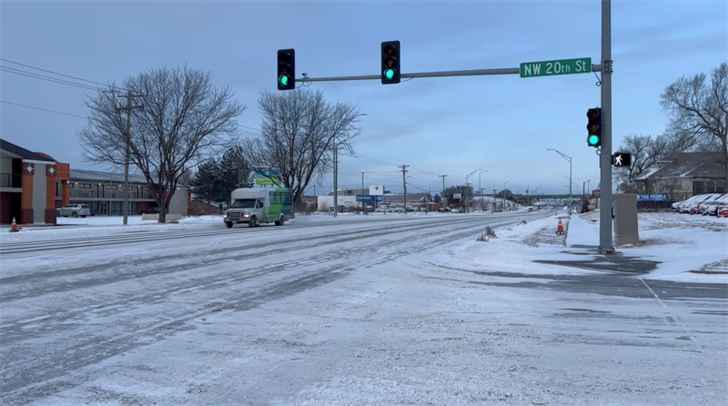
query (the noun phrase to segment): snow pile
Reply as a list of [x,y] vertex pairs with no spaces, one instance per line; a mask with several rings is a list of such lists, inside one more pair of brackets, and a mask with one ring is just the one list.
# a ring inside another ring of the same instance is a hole
[[[694,215],[682,215],[675,213],[639,213],[640,245],[618,246],[617,250],[625,255],[660,262],[657,269],[645,278],[672,280],[684,282],[701,282],[728,283],[728,219]],[[597,215],[590,213],[580,216],[574,216],[569,227],[569,235],[567,239],[569,245],[598,245],[599,224]]]
[[[575,245],[590,246],[599,246],[599,236],[598,221],[594,223],[588,220],[583,219],[577,215],[573,215],[568,222],[568,226],[567,245],[571,246]],[[596,229],[593,227],[595,223],[597,225]]]
[[435,256],[433,262],[446,267],[456,263],[458,268],[473,270],[531,274],[587,274],[593,271],[534,263],[534,260],[545,259],[556,260],[573,259],[573,255],[562,253],[565,247],[565,237],[556,234],[559,216],[564,216],[561,212],[551,216],[504,228],[493,227],[498,236],[485,242],[473,241],[455,243],[443,250],[441,254]]

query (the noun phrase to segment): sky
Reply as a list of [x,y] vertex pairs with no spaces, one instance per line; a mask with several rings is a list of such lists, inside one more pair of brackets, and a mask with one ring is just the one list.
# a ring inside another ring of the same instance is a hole
[[[379,74],[381,41],[400,40],[402,73],[518,67],[522,62],[591,57],[596,64],[601,53],[600,1],[437,1],[199,2],[103,1],[51,2],[3,0],[0,4],[0,58],[100,83],[118,82],[153,68],[187,66],[210,71],[216,86],[230,86],[247,109],[238,119],[246,137],[254,137],[261,124],[256,101],[261,90],[276,91],[276,50],[295,48],[297,72],[319,77]],[[354,147],[360,158],[341,157],[338,187],[361,187],[362,169],[365,185],[383,185],[394,192],[402,191],[402,174],[397,165],[409,165],[408,192],[440,192],[444,173],[446,186],[464,183],[467,174],[479,169],[487,171],[468,180],[488,192],[505,187],[523,193],[568,193],[569,163],[550,148],[572,157],[575,195],[588,179],[592,190],[598,185],[599,169],[596,151],[586,145],[586,111],[601,104],[596,74],[583,74],[521,79],[518,75],[413,79],[396,85],[382,85],[379,80],[313,83],[309,89],[322,91],[329,102],[347,102],[359,107],[361,133]],[[662,134],[669,119],[658,100],[665,87],[682,76],[708,72],[728,59],[728,4],[724,1],[612,1],[613,129],[615,151],[627,134]],[[88,90],[1,71],[0,80],[0,130],[2,138],[33,151],[46,153],[76,169],[98,169],[82,159],[77,133],[86,123]],[[334,186],[331,173],[316,188],[316,194],[329,193]],[[0,66],[53,75],[2,61]],[[80,116],[68,116],[7,104],[12,103]]]

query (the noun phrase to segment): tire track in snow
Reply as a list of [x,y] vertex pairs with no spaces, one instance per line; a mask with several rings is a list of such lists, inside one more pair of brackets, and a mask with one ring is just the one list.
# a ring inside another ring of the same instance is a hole
[[[337,250],[336,243],[328,246],[328,254],[323,256],[316,253],[296,261],[289,261],[270,264],[262,268],[258,266],[233,273],[226,271],[202,283],[198,280],[192,280],[185,284],[147,292],[135,297],[124,297],[117,301],[74,310],[63,315],[54,313],[51,319],[43,319],[41,324],[51,324],[57,329],[62,323],[82,314],[106,309],[111,311],[106,317],[119,316],[141,305],[152,303],[163,303],[168,296],[175,293],[193,290],[219,291],[260,277],[297,268],[321,265],[331,261],[335,264],[303,276],[299,274],[282,278],[261,289],[255,287],[243,292],[235,290],[226,294],[237,296],[237,299],[228,299],[222,307],[231,311],[242,311],[258,306],[267,301],[281,298],[323,285],[346,275],[354,269],[337,262],[350,263],[354,255],[364,255],[369,259],[373,250],[388,250],[401,245],[410,245],[404,253],[391,253],[369,263],[370,267],[390,261],[402,256],[424,251],[445,243],[476,234],[485,224],[469,219],[463,219],[454,223],[449,221],[448,226],[468,224],[465,228],[442,232],[436,235],[424,233],[414,233],[411,239],[396,239],[382,248],[376,237],[394,237],[398,234],[432,228],[441,228],[442,224],[409,225],[386,229],[379,233],[358,230],[344,240],[339,238],[341,243],[356,241],[362,243],[343,250]],[[221,300],[209,301],[196,311],[175,316],[142,328],[132,329],[117,337],[108,338],[93,336],[67,348],[50,347],[51,354],[45,353],[41,350],[14,352],[16,342],[30,345],[31,337],[23,337],[17,326],[8,330],[3,326],[3,333],[15,330],[17,337],[5,336],[3,340],[5,378],[2,385],[4,401],[25,403],[78,384],[84,377],[68,375],[79,375],[79,369],[146,344],[164,339],[187,328],[186,322],[221,308]],[[199,258],[200,262],[189,269],[219,265]],[[65,330],[69,330],[66,340],[73,340],[74,325],[65,324]],[[518,222],[521,216],[510,219],[503,219],[496,224],[504,225]],[[17,354],[17,360],[7,359],[11,354]],[[243,261],[248,256],[240,256],[235,262]],[[309,244],[296,250],[304,250],[313,246]],[[369,232],[366,236],[359,236],[363,232]],[[219,292],[216,296],[220,298],[224,292]]]

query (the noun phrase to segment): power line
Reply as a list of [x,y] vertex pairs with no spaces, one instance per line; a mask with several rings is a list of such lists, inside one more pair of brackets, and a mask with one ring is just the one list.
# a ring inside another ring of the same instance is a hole
[[4,101],[0,101],[2,103],[26,108],[31,109],[47,112],[63,115],[74,117],[76,117],[85,119],[88,117],[66,113],[50,110],[34,107],[15,103]]
[[37,70],[65,77],[82,81],[99,85],[106,87],[108,87],[108,84],[106,84],[77,77],[72,76],[40,68],[12,61],[5,59],[0,58],[0,61],[17,65]]
[[99,88],[88,85],[73,82],[62,79],[54,78],[48,76],[36,74],[31,72],[22,71],[17,69],[0,66],[0,71],[41,80],[44,80],[50,82],[79,88],[87,90],[103,91],[104,89]]

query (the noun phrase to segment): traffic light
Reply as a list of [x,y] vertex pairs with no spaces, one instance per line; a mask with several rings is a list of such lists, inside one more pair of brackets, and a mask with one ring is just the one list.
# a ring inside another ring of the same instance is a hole
[[382,84],[396,84],[400,83],[400,41],[388,41],[386,42],[382,42],[381,47],[382,54],[381,55],[381,61],[382,69],[381,80]]
[[291,90],[295,89],[295,49],[286,49],[284,50],[278,50],[277,55],[278,68],[277,81],[277,86],[278,90]]
[[601,146],[601,108],[593,108],[588,110],[587,115],[588,119],[588,123],[587,127],[588,133],[587,142],[588,146],[597,148]]

